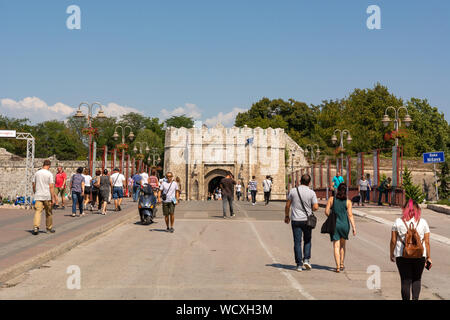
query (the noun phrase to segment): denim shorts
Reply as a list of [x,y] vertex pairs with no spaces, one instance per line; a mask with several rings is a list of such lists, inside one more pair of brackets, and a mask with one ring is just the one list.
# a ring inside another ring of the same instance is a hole
[[123,198],[123,187],[114,187],[113,190],[113,199]]

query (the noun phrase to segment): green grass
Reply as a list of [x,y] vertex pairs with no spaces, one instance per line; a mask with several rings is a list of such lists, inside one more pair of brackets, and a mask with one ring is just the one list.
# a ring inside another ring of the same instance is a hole
[[440,204],[450,206],[450,199],[442,199],[438,201],[437,204]]

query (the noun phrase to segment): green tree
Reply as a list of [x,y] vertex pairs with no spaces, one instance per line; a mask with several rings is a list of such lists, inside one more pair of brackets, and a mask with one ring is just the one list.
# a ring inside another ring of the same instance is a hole
[[[146,142],[150,150],[153,148],[157,148],[157,152],[161,159],[165,158],[164,157],[164,145],[162,141],[158,135],[154,132],[148,129],[144,129],[140,131],[132,145],[130,147],[129,151],[133,156],[137,156],[140,151],[140,145],[135,142],[145,142]],[[147,161],[149,152],[145,152],[145,148],[144,143],[142,143],[143,150],[142,150],[145,155],[148,155],[142,160],[149,165],[152,165],[153,160],[151,157],[151,161]],[[137,150],[136,154],[133,150],[136,145]]]
[[412,176],[411,172],[408,168],[407,166],[406,166],[403,173],[403,185],[402,185],[405,191],[405,198],[407,202],[409,199],[413,199],[415,202],[420,204],[424,201],[425,197],[419,185],[414,185],[412,181]]
[[173,116],[165,121],[166,126],[169,127],[181,128],[182,127],[189,128],[193,128],[194,124],[194,121],[192,117],[188,117],[184,115],[180,115],[182,116]]
[[440,172],[436,175],[438,175],[438,179],[439,187],[438,185],[439,198],[442,199],[450,199],[450,167],[448,157],[445,162],[440,165]]
[[43,158],[55,155],[60,160],[84,159],[87,155],[87,148],[82,142],[79,136],[65,125],[63,121],[54,121],[48,121],[37,124],[32,131],[32,133],[36,139],[36,148],[35,146],[36,157]]

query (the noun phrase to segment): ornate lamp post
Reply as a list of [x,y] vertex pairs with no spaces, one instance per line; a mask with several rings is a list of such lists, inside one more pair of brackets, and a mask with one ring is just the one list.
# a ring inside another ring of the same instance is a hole
[[106,118],[106,114],[105,116],[101,103],[95,102],[89,105],[89,104],[85,102],[81,102],[79,106],[77,111],[74,117],[79,118],[85,118],[86,116],[81,110],[81,106],[87,106],[88,110],[87,117],[88,122],[88,126],[87,130],[89,137],[89,149],[88,160],[90,173],[92,176],[93,166],[93,148],[92,143],[93,145],[92,137],[94,134],[94,128],[92,128],[92,122],[94,106],[96,105],[99,106],[100,110],[99,110],[96,118],[98,119],[102,119]]
[[[399,113],[402,108],[406,111],[406,114],[403,120],[403,121],[408,128],[411,123],[412,123],[412,120],[410,116],[406,107],[402,106],[397,108],[390,106],[386,108],[385,113],[382,120],[381,120],[384,126],[387,127],[391,121],[391,120],[387,114],[389,109],[393,109],[395,118],[394,119],[394,129],[398,134],[398,131],[401,125],[401,120],[399,117]],[[398,136],[396,136],[395,141],[395,146],[398,147]]]
[[[138,147],[139,145],[139,155],[140,161],[143,161],[144,157],[145,159],[145,154],[146,152],[147,154],[150,150],[148,146],[147,142],[141,142],[137,141],[139,142],[135,142],[135,145],[133,149],[133,152],[137,153],[138,151],[137,145]],[[145,153],[143,152],[143,146],[145,146]],[[141,163],[142,165],[142,162]]]
[[337,141],[336,132],[339,132],[340,134],[340,144],[341,162],[341,177],[343,173],[343,157],[344,147],[343,142],[344,134],[347,134],[347,142],[349,145],[352,141],[352,139],[350,133],[347,129],[342,130],[338,129],[336,129],[331,139],[332,143],[335,144],[336,144]]
[[121,130],[122,143],[123,144],[119,145],[122,150],[121,167],[121,172],[123,172],[123,166],[125,151],[126,148],[127,150],[127,146],[125,143],[125,137],[126,129],[129,128],[130,130],[130,132],[128,136],[128,138],[131,142],[134,138],[134,135],[132,131],[132,127],[128,126],[123,127],[119,125],[117,127],[116,125],[115,131],[112,137],[116,140],[119,138],[119,134],[117,133],[117,129],[120,128],[121,128],[122,132]]
[[[312,166],[311,169],[312,169],[311,171],[313,179],[312,185],[312,189],[314,189],[315,181],[315,174],[314,169],[315,171],[314,165],[315,161],[317,159],[318,161],[320,154],[320,150],[318,144],[312,144],[314,145],[308,144],[305,148],[305,155],[306,155],[310,152]],[[314,152],[314,147],[316,147],[316,152]],[[315,159],[315,153],[316,155],[316,159]]]
[[161,160],[158,150],[160,149],[156,148],[152,148],[151,151],[151,155],[150,155],[149,154],[148,160],[151,161],[151,160],[150,156],[151,156],[153,160],[152,159],[152,164],[154,168],[155,166],[155,160],[158,164]]
[[[316,144],[310,145],[312,144],[307,144],[305,148],[305,155],[307,155],[310,151],[311,161],[314,162],[315,160],[315,153],[316,153],[316,158],[318,159],[320,155],[320,150],[318,145]],[[316,147],[316,152],[314,153],[314,147]]]

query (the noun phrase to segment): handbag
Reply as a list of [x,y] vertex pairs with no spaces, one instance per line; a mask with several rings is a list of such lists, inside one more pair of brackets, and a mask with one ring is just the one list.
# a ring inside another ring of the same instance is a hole
[[309,215],[308,216],[307,211],[305,207],[299,192],[298,187],[296,189],[301,203],[303,208],[303,209],[307,215],[307,223],[306,225],[312,229],[314,229],[315,228],[317,223],[317,219],[312,211],[311,215]]
[[166,201],[167,197],[167,193],[169,193],[171,186],[173,182],[174,181],[172,181],[169,186],[168,191],[167,189],[166,193],[163,192],[161,196],[162,200],[165,201]]
[[334,205],[335,203],[333,199],[333,205],[331,209],[331,211],[326,220],[323,224],[321,228],[321,233],[329,233],[327,234],[333,235],[335,231],[336,225],[336,218],[337,218],[336,214],[334,210]]

